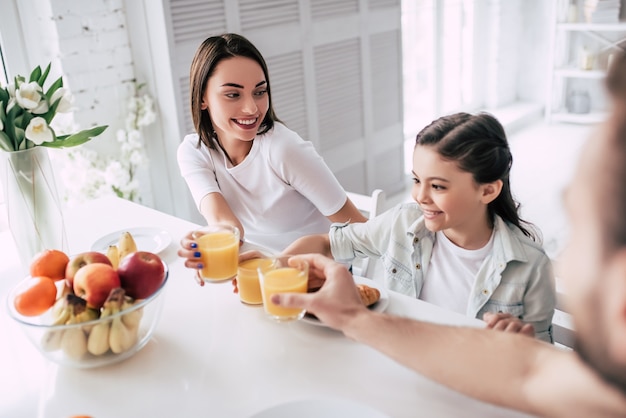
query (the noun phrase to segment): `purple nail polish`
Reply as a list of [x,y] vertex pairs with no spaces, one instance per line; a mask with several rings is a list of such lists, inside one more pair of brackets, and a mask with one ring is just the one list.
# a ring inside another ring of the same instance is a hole
[[202,263],[198,263],[197,265],[197,269],[202,269],[204,267]]
[[194,257],[201,257],[201,252],[197,251],[195,252],[194,253]]

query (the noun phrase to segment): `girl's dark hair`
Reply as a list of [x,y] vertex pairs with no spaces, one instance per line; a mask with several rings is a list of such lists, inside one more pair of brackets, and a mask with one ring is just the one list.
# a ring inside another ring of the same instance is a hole
[[502,189],[498,197],[488,204],[488,213],[492,225],[496,214],[507,222],[516,226],[527,236],[534,240],[538,239],[530,223],[521,220],[518,213],[519,203],[515,201],[511,193],[509,177],[512,164],[512,157],[504,129],[496,118],[486,113],[474,115],[466,113],[458,113],[442,117],[434,121],[422,130],[416,137],[416,146],[420,145],[433,147],[444,159],[456,162],[461,170],[471,173],[475,182],[481,184],[502,180],[503,184]]
[[191,111],[194,127],[199,136],[199,144],[204,143],[208,148],[217,149],[217,137],[210,118],[209,111],[203,111],[201,107],[204,93],[209,79],[213,74],[217,65],[223,60],[239,56],[249,58],[255,61],[261,66],[267,83],[266,87],[269,100],[269,108],[259,128],[258,134],[264,134],[273,128],[274,122],[279,121],[273,109],[271,95],[271,85],[266,63],[261,54],[253,44],[243,36],[232,33],[228,33],[210,37],[203,41],[195,53],[190,70],[190,97]]

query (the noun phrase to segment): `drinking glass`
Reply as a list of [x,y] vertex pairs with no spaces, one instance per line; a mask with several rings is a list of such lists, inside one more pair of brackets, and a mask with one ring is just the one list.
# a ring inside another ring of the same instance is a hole
[[305,315],[305,310],[297,308],[287,308],[276,305],[270,301],[273,294],[289,292],[306,293],[307,289],[309,264],[304,260],[288,256],[280,256],[272,259],[271,267],[267,269],[258,268],[258,272],[261,286],[263,302],[265,311],[270,317],[277,321],[282,322],[297,320],[301,319]]
[[252,305],[261,305],[263,303],[258,270],[260,269],[264,270],[271,269],[273,265],[273,259],[266,257],[260,257],[243,261],[239,264],[237,274],[237,284],[240,301],[245,304]]
[[201,260],[203,267],[198,273],[200,278],[206,282],[218,282],[234,278],[237,274],[239,250],[239,242],[240,234],[238,228],[230,225],[214,224],[216,225],[209,225],[198,230],[194,231],[192,235],[197,244],[197,248],[201,255]]

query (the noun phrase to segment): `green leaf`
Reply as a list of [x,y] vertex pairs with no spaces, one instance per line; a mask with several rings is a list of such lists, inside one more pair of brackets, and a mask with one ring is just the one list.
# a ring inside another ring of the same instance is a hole
[[6,133],[2,131],[0,131],[0,149],[4,150],[5,151],[16,151],[13,147],[12,140],[8,137]]
[[50,71],[51,65],[51,63],[48,64],[48,65],[41,76],[39,77],[37,81],[39,85],[43,87],[43,86],[48,75]]
[[25,149],[26,144],[25,141],[25,133],[24,129],[16,127],[15,130],[15,138],[16,144],[17,144],[15,148],[16,150],[20,150]]
[[42,71],[40,66],[37,66],[31,73],[29,78],[29,82],[38,81],[39,77],[40,78]]
[[64,148],[76,146],[87,142],[93,137],[100,135],[109,126],[99,126],[87,130],[81,131],[75,134],[56,137],[56,139],[52,142],[46,142],[41,145],[51,148]]
[[13,147],[15,150],[19,149],[20,142],[18,140],[16,132],[15,120],[16,116],[22,109],[17,105],[10,109],[6,115],[5,126],[5,131],[9,137],[13,142]]
[[56,114],[56,110],[61,100],[57,100],[55,103],[50,106],[48,111],[45,113],[38,116],[40,116],[44,118],[49,125]]
[[1,101],[0,107],[4,107],[3,106],[8,104],[10,97],[10,96],[7,90],[2,88],[0,88],[0,103]]
[[47,92],[46,91],[45,96],[49,102],[51,98],[55,91],[59,88],[63,86],[63,82],[62,77],[59,77],[51,86]]

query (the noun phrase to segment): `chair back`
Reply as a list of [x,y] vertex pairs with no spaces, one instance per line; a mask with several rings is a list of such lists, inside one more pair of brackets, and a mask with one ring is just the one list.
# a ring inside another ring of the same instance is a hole
[[[385,201],[385,194],[383,190],[379,189],[375,189],[371,195],[367,195],[351,192],[347,192],[348,197],[363,214],[370,219],[383,212]],[[368,257],[360,260],[353,264],[353,274],[359,276],[371,278],[370,276],[373,272],[374,260],[370,260]]]

